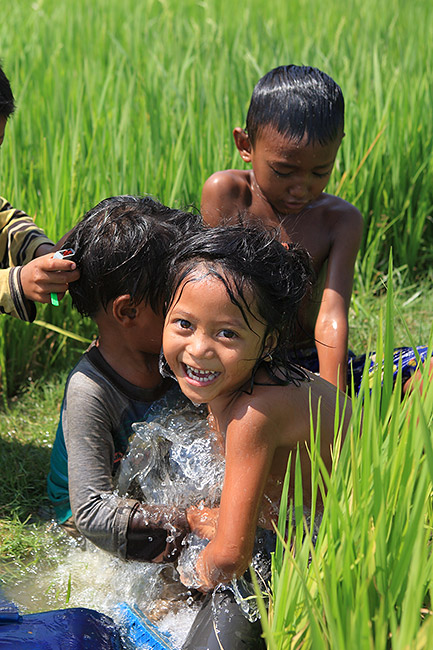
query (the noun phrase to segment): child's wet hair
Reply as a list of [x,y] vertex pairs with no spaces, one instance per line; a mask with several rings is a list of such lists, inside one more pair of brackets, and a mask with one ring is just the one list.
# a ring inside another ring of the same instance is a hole
[[65,245],[75,250],[74,260],[80,272],[80,279],[70,285],[69,289],[74,305],[81,314],[93,317],[102,309],[106,309],[110,301],[121,295],[130,295],[133,303],[138,304],[144,299],[155,311],[161,308],[170,246],[192,228],[198,228],[201,223],[200,215],[169,208],[149,196],[142,197],[123,195],[104,199],[87,213],[71,232]]
[[316,68],[307,66],[286,65],[275,68],[262,77],[254,88],[246,120],[246,129],[252,146],[266,127],[272,127],[281,134],[300,142],[306,133],[309,142],[325,145],[344,135],[344,99],[341,89],[330,76]]
[[4,72],[0,60],[0,116],[8,119],[15,109],[15,102],[10,83]]
[[269,334],[275,335],[275,346],[272,350],[272,361],[265,364],[268,369],[293,367],[290,358],[290,350],[293,339],[292,335],[297,321],[298,309],[304,297],[310,293],[314,274],[310,256],[305,249],[295,244],[281,244],[277,231],[270,231],[258,224],[238,224],[229,226],[202,229],[183,240],[173,253],[167,280],[167,297],[164,309],[166,314],[185,284],[210,274],[222,281],[232,302],[239,308],[249,328],[254,331],[254,322],[258,317],[266,326],[262,347],[262,357],[257,360],[257,366],[266,359],[265,342]]

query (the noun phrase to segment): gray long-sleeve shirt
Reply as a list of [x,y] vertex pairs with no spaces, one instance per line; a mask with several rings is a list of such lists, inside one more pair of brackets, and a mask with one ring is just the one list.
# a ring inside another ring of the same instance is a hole
[[91,347],[83,356],[69,376],[66,385],[60,420],[52,452],[50,472],[48,478],[48,494],[54,505],[59,522],[63,522],[73,514],[77,528],[91,541],[104,550],[125,558],[126,554],[128,522],[132,511],[137,502],[115,494],[113,478],[119,462],[127,448],[128,440],[132,433],[131,424],[144,419],[151,405],[172,385],[172,390],[178,390],[171,380],[163,382],[160,388],[155,390],[146,390],[131,384],[118,375],[106,362],[96,347]]

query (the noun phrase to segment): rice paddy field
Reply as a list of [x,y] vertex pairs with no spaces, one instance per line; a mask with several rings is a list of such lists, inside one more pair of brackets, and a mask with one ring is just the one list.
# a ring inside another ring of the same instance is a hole
[[[390,381],[391,349],[396,345],[431,344],[433,233],[433,121],[430,114],[433,101],[433,13],[427,0],[331,0],[325,5],[317,0],[234,1],[152,0],[20,0],[4,3],[0,25],[0,56],[16,97],[17,111],[8,125],[0,156],[0,194],[33,216],[55,242],[91,207],[108,195],[149,193],[170,206],[199,208],[202,183],[215,170],[242,166],[230,132],[244,123],[252,88],[263,74],[277,65],[292,63],[319,66],[341,85],[346,101],[346,133],[328,189],[358,206],[365,219],[364,239],[357,263],[350,319],[350,346],[360,353],[371,347],[386,355],[382,388],[379,375],[354,403],[353,425],[331,477],[324,475],[312,443],[315,488],[327,491],[323,521],[315,548],[299,519],[294,550],[281,545],[276,556],[269,614],[262,617],[268,648],[397,649],[433,647],[432,596],[433,391],[426,376],[422,396],[417,391],[401,402],[398,384],[394,391]],[[31,325],[5,317],[0,320],[0,355],[2,410],[2,449],[14,438],[25,448],[28,435],[42,465],[47,462],[55,428],[54,415],[47,424],[38,402],[54,413],[62,389],[49,387],[75,362],[94,334],[94,325],[75,314],[67,297],[59,308],[39,305],[37,322]],[[14,477],[4,473],[11,489],[2,487],[0,509],[3,560],[14,561],[27,546],[23,541],[18,552],[7,529],[22,541],[39,529],[25,522],[15,501],[10,500]],[[12,399],[23,386],[28,388],[21,412],[11,425]],[[36,484],[36,501],[44,501],[43,484]],[[295,508],[301,509],[299,488]],[[361,437],[361,400],[364,406]],[[32,405],[32,389],[38,404]]]

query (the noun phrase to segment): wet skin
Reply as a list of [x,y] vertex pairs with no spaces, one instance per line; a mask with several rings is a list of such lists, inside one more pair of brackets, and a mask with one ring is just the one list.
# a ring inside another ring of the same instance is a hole
[[[340,138],[324,146],[308,140],[308,135],[299,142],[281,134],[271,127],[267,127],[258,134],[253,147],[243,129],[234,129],[236,145],[243,160],[253,165],[251,170],[228,170],[214,173],[205,183],[202,194],[202,215],[209,225],[218,225],[241,215],[246,220],[257,221],[280,230],[282,241],[301,244],[310,254],[318,278],[313,299],[305,302],[300,313],[301,326],[295,336],[294,347],[317,345],[321,376],[337,385],[338,367],[346,367],[348,331],[348,312],[352,288],[354,263],[362,238],[362,217],[356,208],[342,199],[323,192],[332,171],[336,155],[341,142]],[[345,373],[340,373],[338,385],[345,389]]]
[[229,300],[224,284],[216,278],[206,274],[206,270],[200,266],[195,273],[195,277],[183,285],[179,297],[175,299],[165,321],[163,340],[163,350],[167,361],[175,375],[184,394],[192,401],[198,403],[218,403],[223,410],[249,378],[257,358],[261,356],[266,325],[252,315],[249,328],[238,307]]
[[[335,389],[327,382],[314,376],[298,385],[273,385],[264,369],[257,372],[257,381],[266,385],[255,384],[251,395],[242,389],[250,384],[251,373],[257,359],[264,355],[267,347],[273,347],[273,337],[263,340],[267,326],[259,319],[251,296],[250,304],[253,315],[248,328],[240,311],[231,301],[222,282],[215,277],[205,276],[201,268],[195,279],[182,285],[166,317],[163,336],[164,354],[184,393],[194,402],[207,403],[216,428],[225,438],[226,470],[215,536],[200,556],[196,567],[203,590],[210,589],[218,583],[242,574],[250,562],[257,523],[272,528],[272,521],[276,516],[289,454],[299,447],[305,504],[309,502],[310,462],[306,447],[310,440],[310,398],[315,420],[320,399],[322,457],[327,469],[331,470],[331,449],[334,431]],[[200,535],[200,524],[195,513],[191,513],[190,523]],[[209,530],[209,521],[204,520],[203,525]],[[289,491],[293,496],[293,480]]]
[[326,145],[315,142],[309,142],[306,136],[299,142],[288,137],[271,128],[267,128],[256,140],[254,147],[248,147],[248,142],[241,131],[235,131],[235,136],[242,159],[252,164],[253,170],[251,181],[252,193],[258,195],[272,210],[279,219],[299,214],[305,207],[319,198],[328,183],[339,147],[341,142],[340,138]]

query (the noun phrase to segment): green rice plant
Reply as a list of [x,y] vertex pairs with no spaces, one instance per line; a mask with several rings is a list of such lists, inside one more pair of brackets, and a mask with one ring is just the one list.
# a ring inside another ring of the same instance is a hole
[[[391,390],[385,384],[390,381],[393,363],[392,354],[393,305],[392,288],[389,282],[386,313],[383,324],[386,332],[378,334],[377,359],[384,358],[384,365],[371,378],[365,372],[359,396],[352,398],[353,417],[340,454],[336,454],[332,474],[328,476],[318,453],[312,453],[312,486],[316,493],[326,485],[322,522],[315,543],[312,528],[304,523],[303,535],[297,535],[289,542],[285,541],[286,504],[283,496],[279,524],[279,534],[273,564],[272,600],[263,627],[268,647],[276,650],[298,648],[331,649],[429,648],[433,639],[431,601],[433,572],[432,535],[433,513],[431,497],[433,490],[433,387],[428,375],[428,365],[423,369],[424,387],[422,394],[415,390],[401,399],[401,370]],[[318,432],[312,425],[312,440],[318,440]],[[433,348],[433,330],[430,339],[430,353]]]
[[[231,133],[234,126],[243,126],[253,85],[266,71],[282,63],[312,64],[330,73],[342,87],[346,101],[346,133],[328,189],[355,204],[364,215],[366,227],[354,287],[367,294],[386,268],[389,248],[393,246],[395,269],[406,267],[409,283],[416,281],[431,268],[433,188],[431,183],[433,128],[427,108],[432,103],[431,68],[433,41],[433,14],[425,0],[414,0],[410,7],[410,30],[407,4],[400,0],[390,3],[367,0],[333,0],[325,10],[318,0],[277,1],[268,6],[259,0],[238,4],[223,0],[125,0],[121,4],[112,0],[63,0],[19,0],[5,5],[0,26],[3,62],[17,98],[17,113],[9,123],[0,157],[0,193],[34,217],[55,241],[71,228],[87,210],[103,198],[120,193],[150,193],[168,204],[199,207],[202,183],[214,170],[244,166],[235,149]],[[3,381],[11,395],[30,370],[35,374],[70,365],[76,357],[76,344],[32,326],[22,326],[15,322],[1,327],[5,342],[0,352]],[[92,326],[81,321],[66,299],[59,308],[38,307],[38,320],[92,339]]]

